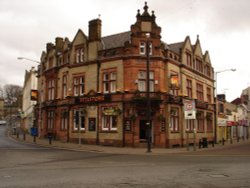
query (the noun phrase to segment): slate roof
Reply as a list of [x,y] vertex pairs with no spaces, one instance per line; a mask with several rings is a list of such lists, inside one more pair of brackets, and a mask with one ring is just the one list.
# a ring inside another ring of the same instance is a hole
[[171,51],[175,52],[176,54],[180,54],[180,50],[183,46],[183,43],[185,42],[178,42],[180,43],[176,43],[170,44],[168,45]]
[[108,36],[102,38],[103,49],[110,49],[124,46],[124,44],[126,41],[130,41],[131,31],[127,31],[127,32],[120,33]]

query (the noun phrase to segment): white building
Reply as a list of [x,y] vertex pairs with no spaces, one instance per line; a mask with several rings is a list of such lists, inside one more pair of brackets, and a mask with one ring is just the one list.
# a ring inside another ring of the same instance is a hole
[[25,77],[23,89],[23,94],[22,117],[22,126],[29,131],[32,126],[33,126],[34,122],[34,106],[35,106],[37,102],[32,100],[31,99],[31,91],[33,90],[37,90],[37,72],[33,66],[30,71],[27,71],[26,69],[25,76]]

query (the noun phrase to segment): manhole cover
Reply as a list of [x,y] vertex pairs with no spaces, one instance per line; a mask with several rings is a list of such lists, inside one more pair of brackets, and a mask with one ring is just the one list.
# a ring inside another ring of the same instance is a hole
[[211,174],[208,176],[215,178],[220,178],[229,177],[227,175],[221,174]]

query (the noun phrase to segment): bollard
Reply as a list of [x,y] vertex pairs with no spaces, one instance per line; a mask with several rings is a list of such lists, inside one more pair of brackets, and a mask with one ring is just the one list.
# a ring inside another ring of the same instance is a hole
[[238,136],[237,138],[237,142],[239,142],[240,138]]
[[212,147],[216,146],[215,145],[214,143],[216,142],[213,140],[212,141]]
[[19,132],[17,132],[16,135],[17,135],[17,139],[19,139]]
[[26,135],[27,134],[23,133],[23,138],[24,142],[26,139]]
[[36,143],[36,136],[33,137],[33,142]]
[[226,144],[225,143],[225,141],[223,137],[222,139],[222,145]]

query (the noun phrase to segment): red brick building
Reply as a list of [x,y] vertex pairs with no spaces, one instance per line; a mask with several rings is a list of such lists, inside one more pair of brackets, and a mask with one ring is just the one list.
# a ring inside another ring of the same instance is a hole
[[[46,136],[51,132],[57,140],[80,141],[84,143],[120,146],[141,146],[147,140],[146,127],[147,118],[146,79],[146,43],[149,42],[150,80],[151,122],[152,145],[156,147],[171,147],[177,145],[182,146],[186,144],[186,137],[189,132],[189,142],[193,142],[193,130],[196,129],[197,133],[196,140],[205,137],[209,140],[214,139],[214,86],[213,71],[208,52],[202,53],[200,42],[198,36],[195,45],[191,44],[190,38],[186,37],[184,41],[169,45],[161,40],[161,28],[157,25],[154,13],[149,13],[147,3],[142,13],[138,10],[135,23],[131,26],[129,31],[103,37],[101,33],[102,22],[99,18],[89,22],[89,32],[87,36],[79,29],[72,41],[57,37],[55,43],[48,43],[46,51],[42,53],[39,80],[39,86],[40,100],[37,106],[37,120],[40,136]],[[195,100],[196,112],[196,119],[184,119],[183,99]]]

